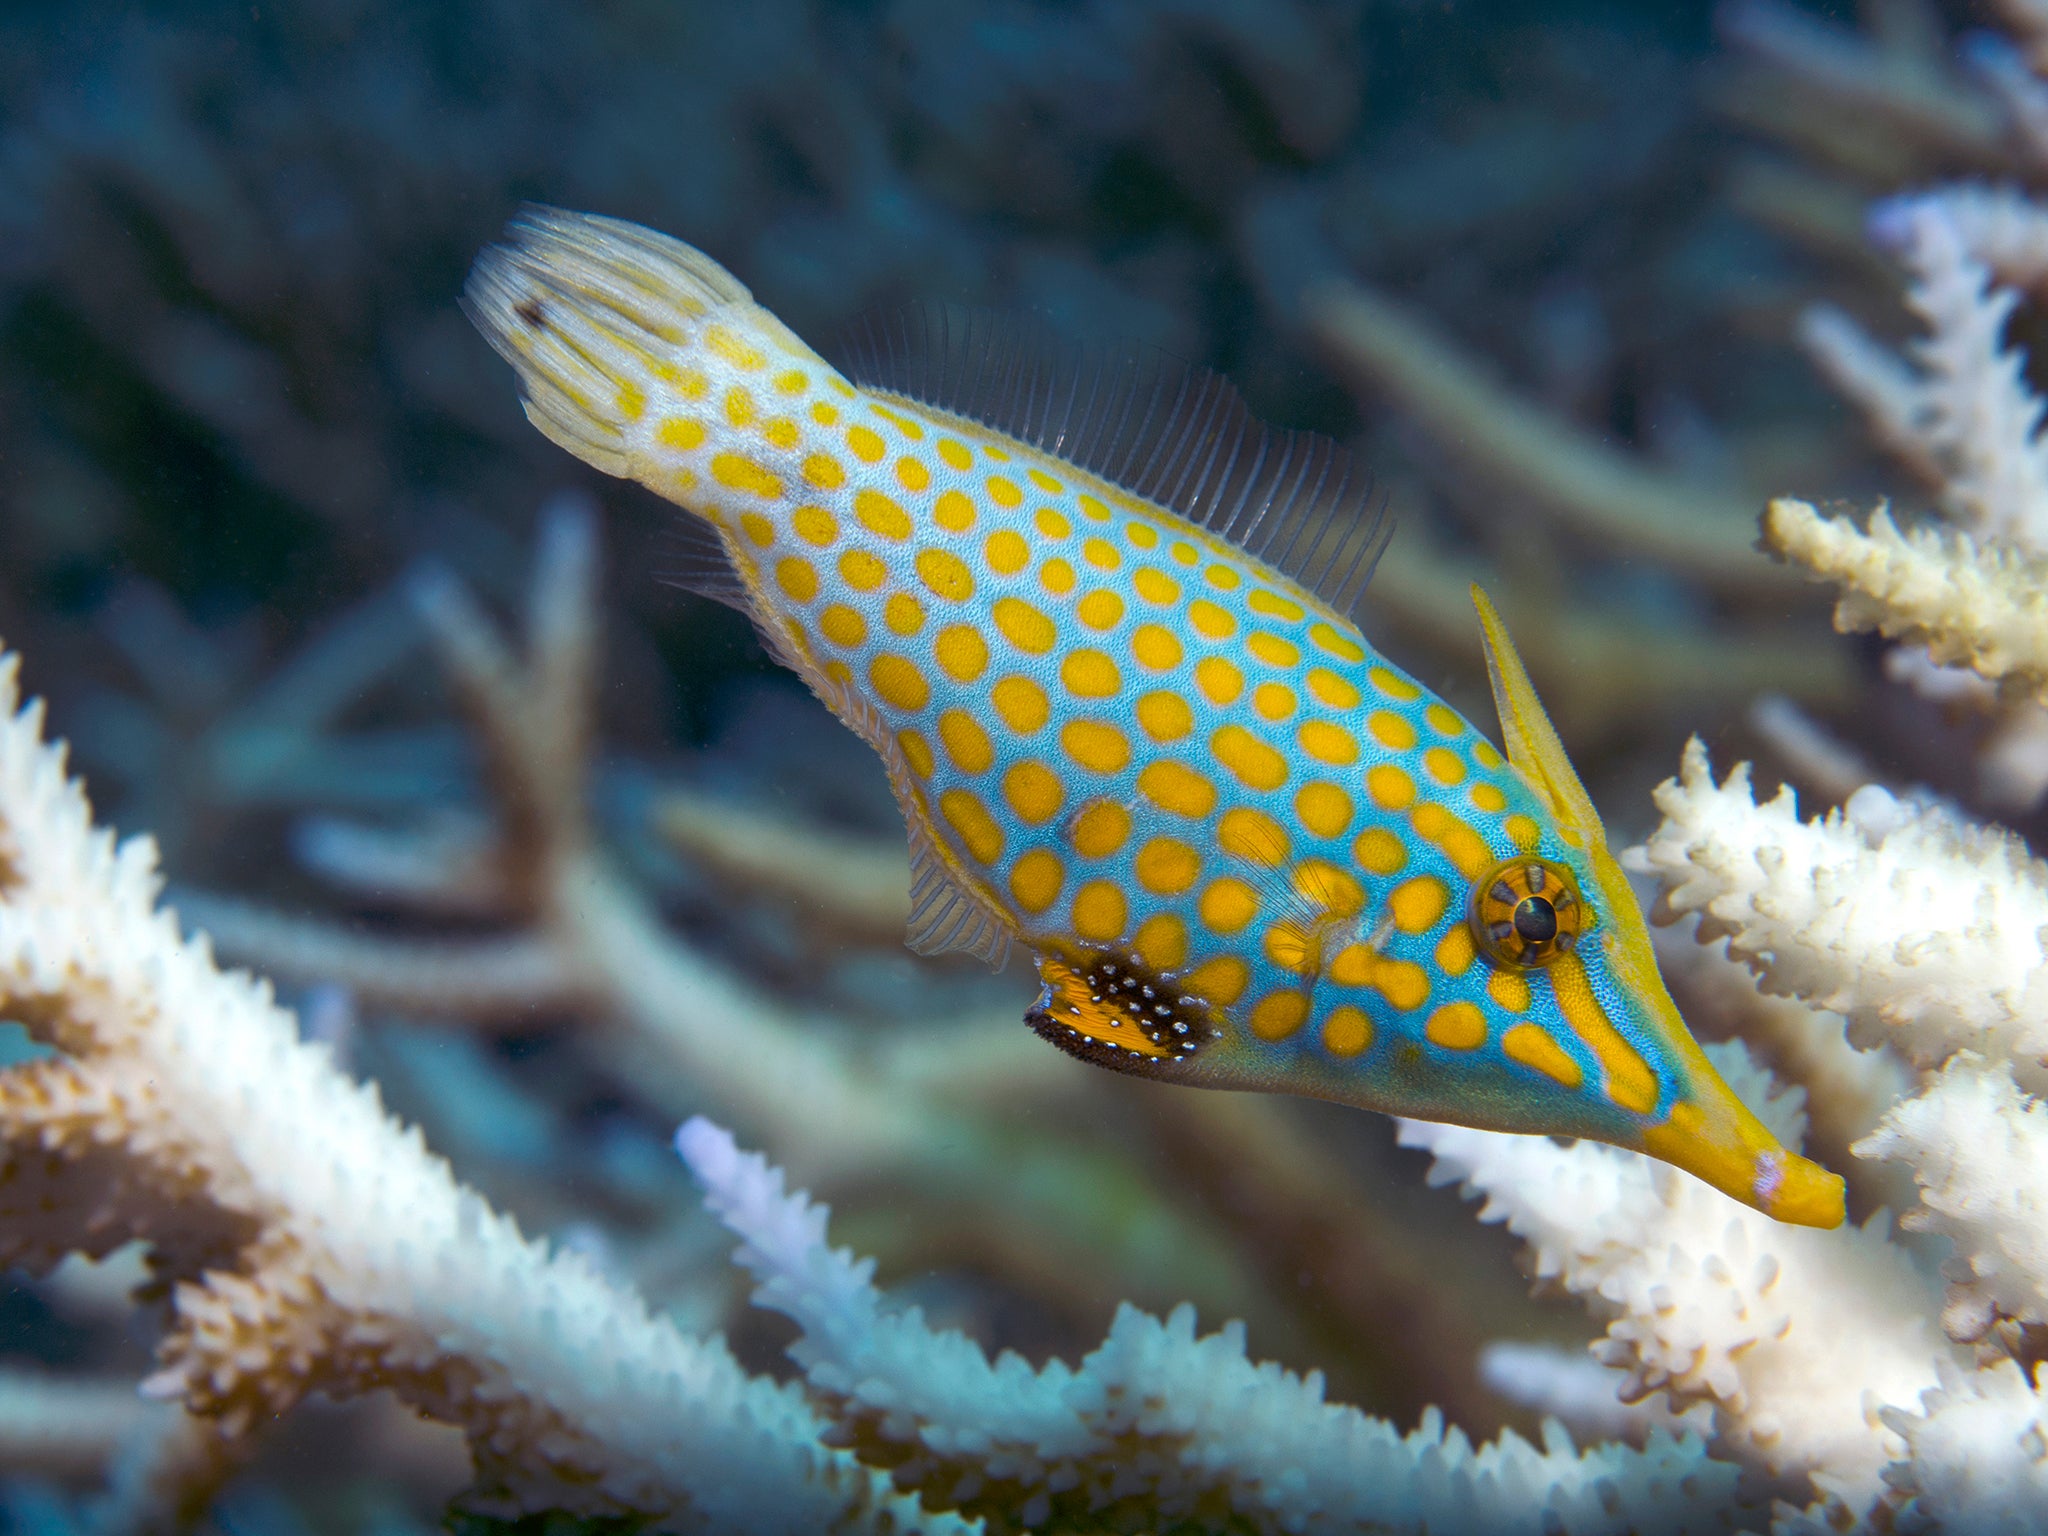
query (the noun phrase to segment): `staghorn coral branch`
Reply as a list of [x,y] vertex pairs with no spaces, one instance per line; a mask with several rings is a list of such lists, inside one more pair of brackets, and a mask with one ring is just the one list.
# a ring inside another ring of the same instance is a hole
[[[147,842],[120,845],[93,828],[84,796],[40,737],[40,710],[18,710],[13,657],[0,665],[0,1005],[63,1055],[0,1074],[7,1185],[34,1159],[123,1165],[124,1210],[166,1193],[207,1209],[236,1240],[201,1254],[160,1246],[158,1266],[173,1283],[171,1326],[152,1387],[198,1413],[193,1432],[225,1456],[259,1423],[317,1389],[342,1396],[379,1386],[469,1434],[480,1508],[507,1513],[558,1508],[586,1514],[682,1519],[723,1531],[958,1530],[958,1523],[923,1519],[869,1473],[817,1442],[819,1424],[791,1390],[746,1376],[719,1344],[694,1341],[605,1283],[585,1261],[526,1240],[383,1110],[373,1089],[344,1080],[255,981],[215,969],[204,940],[186,940],[156,904],[157,876]],[[42,1181],[53,1200],[90,1194],[56,1175]],[[71,1212],[72,1231],[92,1233],[90,1207]],[[130,1231],[179,1213],[123,1218]]]
[[1772,501],[1763,519],[1763,547],[1816,580],[1835,582],[1844,589],[1835,611],[1835,628],[1844,632],[1875,629],[1888,637],[1925,646],[1938,664],[1970,667],[1983,676],[2048,699],[2048,560],[1977,540],[1964,531],[1923,528],[1901,531],[1881,507],[1860,530],[1848,518],[1824,516],[1806,502],[1783,498]]
[[1038,1371],[1010,1352],[993,1361],[961,1333],[932,1331],[917,1310],[890,1312],[871,1282],[872,1264],[826,1246],[826,1209],[785,1190],[782,1172],[736,1146],[729,1133],[700,1117],[678,1132],[677,1147],[705,1187],[709,1206],[743,1240],[737,1258],[757,1276],[756,1300],[795,1319],[803,1334],[790,1350],[844,1440],[929,1500],[981,1516],[992,1534],[1049,1528],[1225,1529],[1299,1536],[1456,1530],[1579,1536],[1640,1530],[1679,1533],[1725,1530],[1734,1507],[1735,1468],[1706,1459],[1697,1440],[1653,1433],[1643,1450],[1611,1445],[1580,1452],[1553,1422],[1540,1451],[1512,1433],[1476,1450],[1432,1409],[1412,1435],[1322,1399],[1321,1382],[1248,1361],[1240,1325],[1197,1338],[1192,1308],[1180,1307],[1164,1322],[1123,1306],[1102,1346],[1076,1368],[1055,1360]]
[[1882,819],[1867,802],[1860,823],[1839,812],[1802,823],[1789,788],[1765,805],[1753,800],[1745,764],[1716,785],[1704,746],[1695,738],[1685,749],[1679,776],[1655,791],[1663,823],[1629,862],[1659,879],[1664,911],[1699,914],[1701,940],[1728,939],[1730,952],[1749,963],[1768,992],[1793,995],[1846,1015],[1859,1039],[1887,1040],[1917,1062],[1937,1063],[1958,1049],[2034,1058],[2048,1053],[2048,872],[2009,832],[1964,824],[1939,808],[1891,803]]
[[[1637,1155],[1587,1141],[1573,1144],[1418,1122],[1403,1122],[1402,1140],[1434,1154],[1433,1182],[1457,1182],[1484,1199],[1480,1220],[1501,1221],[1528,1244],[1534,1272],[1590,1299],[1612,1318],[1598,1356],[1632,1375],[1627,1397],[1665,1391],[1674,1410],[1704,1401],[1715,1409],[1713,1449],[1781,1478],[1804,1478],[1860,1516],[1880,1499],[1884,1468],[1902,1447],[1877,1431],[1872,1404],[1909,1404],[1935,1383],[1939,1364],[1953,1357],[1932,1321],[1934,1288],[1878,1223],[1826,1232],[1779,1226],[1698,1183]],[[1737,1047],[1710,1047],[1724,1076],[1789,1145],[1797,1145],[1798,1115]]]

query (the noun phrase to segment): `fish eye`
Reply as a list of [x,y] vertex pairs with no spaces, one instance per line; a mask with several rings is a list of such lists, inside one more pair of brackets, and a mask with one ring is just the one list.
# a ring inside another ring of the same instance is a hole
[[1555,863],[1534,857],[1519,857],[1497,864],[1473,884],[1468,904],[1468,921],[1478,950],[1496,963],[1514,969],[1538,969],[1571,952],[1591,920],[1570,873]]

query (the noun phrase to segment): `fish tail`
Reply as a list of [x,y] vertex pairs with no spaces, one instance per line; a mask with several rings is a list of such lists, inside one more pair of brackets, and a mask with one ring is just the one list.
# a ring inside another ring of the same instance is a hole
[[738,305],[754,309],[749,290],[707,255],[678,241],[625,221],[529,205],[508,226],[505,240],[480,254],[465,285],[462,306],[493,348],[515,367],[523,387],[525,414],[544,435],[600,470],[623,477],[634,474],[633,428],[645,413],[649,392],[658,382],[675,377],[677,357],[694,345],[713,311]]

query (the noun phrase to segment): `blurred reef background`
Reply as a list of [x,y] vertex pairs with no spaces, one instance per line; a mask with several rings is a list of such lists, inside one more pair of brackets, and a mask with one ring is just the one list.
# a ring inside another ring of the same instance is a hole
[[[1349,439],[1381,473],[1401,527],[1368,601],[1372,638],[1481,721],[1490,719],[1468,580],[1493,590],[1618,841],[1639,837],[1687,733],[1799,785],[1815,810],[1873,777],[1925,784],[2037,833],[2048,743],[1884,681],[1878,650],[1825,632],[1826,598],[1752,548],[1768,495],[1919,501],[1797,345],[1800,314],[1824,300],[1892,337],[1907,330],[1896,273],[1863,235],[1869,200],[1940,177],[1999,175],[2008,162],[2000,110],[1954,47],[1973,13],[1903,0],[1796,10],[1775,0],[762,0],[13,2],[0,11],[0,623],[109,824],[160,840],[179,913],[278,984],[306,1021],[501,1210],[586,1252],[694,1331],[726,1326],[747,1365],[780,1371],[785,1326],[747,1308],[721,1236],[667,1142],[686,1114],[712,1111],[835,1206],[835,1237],[877,1257],[890,1290],[1033,1360],[1092,1348],[1118,1300],[1246,1320],[1253,1355],[1326,1372],[1332,1395],[1409,1425],[1432,1402],[1475,1435],[1535,1423],[1504,1391],[1499,1339],[1576,1349],[1594,1329],[1577,1307],[1529,1297],[1505,1235],[1476,1225],[1380,1118],[1314,1105],[1173,1092],[1069,1063],[1021,1027],[1030,983],[905,953],[902,835],[875,759],[766,657],[739,616],[661,584],[668,511],[645,492],[588,473],[524,424],[511,380],[455,307],[467,265],[525,198],[626,216],[700,244],[814,342],[869,308],[919,297],[1045,312],[1066,330],[1145,341],[1228,372],[1264,418]],[[125,1296],[146,1274],[120,1255],[0,1289],[0,1530],[62,1529],[63,1494],[102,1477],[154,1339]],[[234,1532],[432,1529],[465,1475],[460,1439],[375,1402],[296,1416],[210,1518]],[[42,1418],[74,1406],[77,1433],[35,1442],[6,1427],[12,1393]],[[609,928],[564,895],[595,869]]]

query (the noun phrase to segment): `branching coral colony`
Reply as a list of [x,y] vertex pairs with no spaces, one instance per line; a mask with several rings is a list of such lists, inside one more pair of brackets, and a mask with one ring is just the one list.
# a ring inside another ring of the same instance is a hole
[[[560,1511],[694,1531],[1236,1530],[1266,1532],[2036,1530],[2048,1521],[2048,1415],[2032,1380],[2048,1318],[2048,1071],[2048,870],[2012,836],[1872,786],[1826,817],[1802,823],[1788,793],[1759,805],[1741,767],[1717,782],[1697,742],[1656,798],[1664,822],[1633,859],[1699,941],[1684,968],[1771,1018],[1775,1059],[1801,1081],[1783,1086],[1734,1045],[1717,1050],[1723,1073],[1788,1142],[1812,1109],[1866,1163],[1908,1169],[1919,1191],[1899,1233],[1886,1215],[1832,1233],[1777,1226],[1678,1173],[1614,1149],[1411,1123],[1402,1133],[1525,1243],[1536,1276],[1584,1298],[1607,1328],[1597,1351],[1627,1398],[1662,1398],[1682,1429],[1579,1449],[1553,1420],[1538,1447],[1511,1435],[1478,1450],[1433,1413],[1411,1434],[1322,1400],[1319,1381],[1247,1359],[1241,1329],[1200,1336],[1187,1308],[1162,1321],[1127,1307],[1087,1360],[1035,1369],[886,1305],[863,1264],[826,1245],[824,1213],[709,1121],[691,1120],[677,1140],[769,1306],[798,1324],[795,1384],[748,1375],[718,1341],[690,1338],[576,1257],[527,1241],[299,1033],[262,984],[225,972],[158,907],[153,850],[97,831],[34,706],[19,707],[12,657],[0,671],[0,1003],[47,1051],[0,1074],[0,1261],[34,1270],[141,1239],[169,1302],[152,1415],[137,1416],[97,1517],[106,1528],[168,1526],[196,1515],[267,1419],[309,1395],[384,1390],[468,1435],[480,1512]],[[2048,542],[2048,449],[2004,321],[2048,271],[2048,209],[2018,195],[1960,188],[1886,205],[1875,230],[1907,263],[1927,337],[1902,364],[1834,314],[1815,317],[1808,338],[1891,444],[1936,482],[1944,524],[1901,532],[1882,511],[1863,524],[1783,500],[1765,518],[1768,547],[1845,592],[1837,621],[1882,632],[1982,678],[2004,709],[2032,708],[2048,680],[2048,620],[2038,590]],[[1584,1376],[1540,1355],[1521,1369],[1522,1395],[1569,1417]],[[470,644],[471,681],[488,694],[497,663]],[[1947,1240],[1939,1275],[1918,1230]],[[1750,989],[1808,1004],[1800,1019]],[[448,622],[452,652],[477,634]]]

